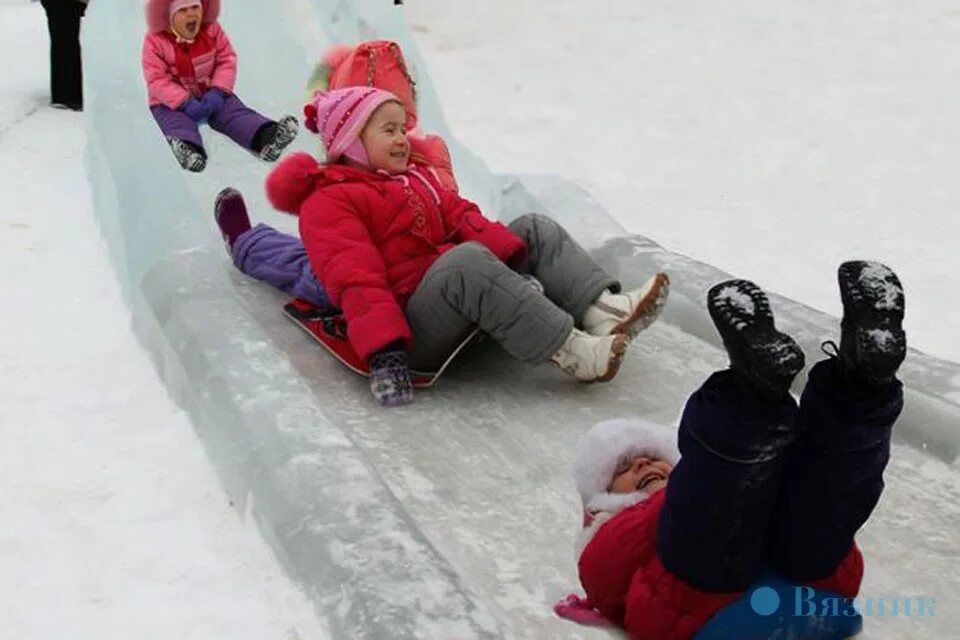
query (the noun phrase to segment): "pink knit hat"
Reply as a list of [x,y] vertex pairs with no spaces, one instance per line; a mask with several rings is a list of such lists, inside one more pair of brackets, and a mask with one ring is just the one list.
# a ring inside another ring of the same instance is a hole
[[399,99],[392,93],[371,87],[350,87],[328,91],[316,91],[313,100],[304,106],[305,128],[320,135],[326,152],[326,160],[329,164],[344,156],[365,165],[370,163],[359,136],[370,117],[381,105],[392,101],[400,103]]
[[196,6],[202,6],[202,0],[171,0],[168,11],[171,18],[178,10],[189,7]]

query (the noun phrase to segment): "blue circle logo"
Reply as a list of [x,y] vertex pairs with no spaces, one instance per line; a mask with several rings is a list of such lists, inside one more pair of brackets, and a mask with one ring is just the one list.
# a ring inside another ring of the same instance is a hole
[[764,586],[756,589],[751,596],[750,600],[750,604],[753,610],[760,616],[768,616],[776,612],[780,605],[780,598],[776,591],[772,588]]

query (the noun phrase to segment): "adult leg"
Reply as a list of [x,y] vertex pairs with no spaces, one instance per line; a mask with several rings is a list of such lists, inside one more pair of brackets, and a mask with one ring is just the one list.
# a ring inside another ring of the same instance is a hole
[[622,294],[620,282],[601,269],[583,248],[557,222],[546,216],[535,214],[527,214],[515,220],[508,226],[525,241],[528,250],[526,262],[519,267],[521,271],[534,275],[543,285],[545,294],[560,307],[569,312],[584,330],[593,335],[625,334],[632,337],[653,323],[658,317],[666,302],[669,291],[669,279],[665,273],[657,273],[639,288]]
[[51,103],[77,109],[82,108],[82,85],[79,34],[81,17],[83,13],[83,6],[78,3],[49,0],[44,0],[42,4],[47,14],[48,29],[51,42],[50,55]]
[[559,350],[573,329],[573,318],[529,285],[525,279],[505,265],[484,246],[473,241],[460,245],[442,255],[429,269],[406,305],[406,315],[414,337],[410,360],[412,368],[427,369],[440,365],[475,325],[498,341],[508,353],[527,363],[543,363]]
[[800,438],[789,457],[778,513],[772,532],[774,566],[787,578],[800,582],[811,582],[831,576],[853,547],[855,532],[868,520],[883,490],[883,472],[889,459],[892,428],[903,407],[902,383],[894,376],[905,355],[906,343],[901,324],[904,306],[903,288],[893,272],[878,263],[857,262],[840,265],[839,278],[844,307],[841,342],[838,357],[820,362],[811,371],[800,404]]
[[65,47],[63,72],[64,84],[62,88],[64,97],[69,107],[73,109],[83,109],[82,55],[80,41],[81,20],[84,14],[85,5],[75,1],[69,4],[69,10],[66,16],[67,22],[65,29],[63,46]]
[[669,572],[700,591],[717,593],[743,591],[757,579],[767,559],[767,531],[777,502],[785,456],[795,438],[797,405],[788,392],[790,383],[803,364],[802,353],[792,339],[776,330],[768,301],[761,290],[747,281],[733,281],[715,286],[708,295],[708,307],[730,357],[731,368],[714,374],[687,400],[677,436],[682,459],[671,472],[657,534],[659,559]]

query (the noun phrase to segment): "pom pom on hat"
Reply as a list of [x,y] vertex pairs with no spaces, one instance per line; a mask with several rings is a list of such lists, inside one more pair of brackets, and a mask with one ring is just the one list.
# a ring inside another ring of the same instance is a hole
[[317,180],[322,168],[315,158],[304,152],[297,152],[287,156],[269,174],[266,181],[266,188],[268,199],[277,210],[289,213],[298,214],[301,204],[315,191],[317,184]]
[[620,460],[628,456],[647,455],[675,465],[680,457],[676,444],[676,431],[665,426],[637,419],[612,419],[597,424],[580,438],[574,467],[574,477],[585,511],[615,511],[648,497],[640,491],[629,494],[612,494],[607,490]]

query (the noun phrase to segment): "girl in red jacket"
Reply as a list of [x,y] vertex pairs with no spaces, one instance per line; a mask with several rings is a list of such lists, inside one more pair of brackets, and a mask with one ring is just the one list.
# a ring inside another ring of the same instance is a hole
[[[429,369],[444,361],[453,348],[477,325],[514,356],[532,364],[549,361],[582,382],[607,381],[615,376],[631,336],[654,322],[665,302],[670,282],[665,274],[657,274],[640,288],[623,294],[617,281],[603,271],[557,223],[541,215],[526,215],[507,226],[485,218],[474,204],[445,188],[428,168],[411,161],[404,108],[397,97],[380,89],[363,87],[320,92],[306,108],[306,127],[320,136],[326,151],[326,165],[303,153],[291,155],[267,179],[268,196],[277,209],[300,215],[300,233],[313,269],[333,304],[342,309],[348,324],[347,334],[356,352],[370,363],[372,392],[381,405],[394,406],[413,402],[410,367]],[[542,284],[543,293],[522,274],[530,275]]]
[[[459,191],[446,142],[441,137],[423,132],[418,126],[416,88],[401,49],[396,42],[376,40],[362,42],[354,46],[338,45],[324,54],[308,86],[311,96],[318,90],[370,86],[388,91],[399,98],[405,109],[407,134],[411,161],[431,171],[445,189]],[[218,195],[214,208],[214,215],[234,265],[243,273],[273,286],[330,313],[338,312],[314,274],[302,242],[298,236],[285,233],[263,222],[252,227],[243,197],[237,190],[228,187]]]
[[[905,355],[904,296],[898,277],[886,266],[869,262],[846,262],[838,270],[844,312],[839,346],[834,356],[812,367],[798,407],[788,389],[804,363],[803,353],[790,337],[777,331],[766,295],[753,284],[739,279],[714,286],[708,294],[708,308],[730,358],[730,369],[713,373],[687,401],[679,426],[677,450],[664,428],[626,419],[601,423],[581,438],[574,473],[584,506],[584,528],[578,543],[580,578],[588,598],[571,611],[557,610],[567,617],[588,621],[593,607],[608,620],[626,628],[632,638],[657,640],[690,639],[721,609],[737,600],[770,569],[791,584],[805,585],[851,599],[857,595],[863,573],[863,559],[854,541],[855,532],[865,523],[880,497],[893,426],[903,406],[903,391],[896,372]],[[823,634],[844,620],[814,620],[809,616],[785,615],[790,631],[782,637],[847,637],[846,633]],[[740,629],[725,636],[741,638],[773,637],[769,628],[764,633]]]
[[237,57],[226,34],[217,21],[220,10],[220,0],[148,0],[146,7],[148,31],[143,43],[142,62],[151,112],[181,166],[190,171],[199,172],[205,168],[207,156],[198,127],[205,122],[266,161],[274,162],[298,134],[298,122],[294,116],[286,116],[276,123],[246,106],[234,92],[237,67]]

